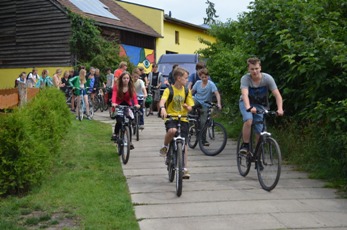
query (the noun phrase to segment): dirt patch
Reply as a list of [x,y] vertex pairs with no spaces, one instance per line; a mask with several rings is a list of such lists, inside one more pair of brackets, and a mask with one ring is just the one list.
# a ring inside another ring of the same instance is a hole
[[79,218],[70,213],[64,212],[56,212],[48,214],[48,213],[41,211],[34,211],[30,213],[22,215],[20,219],[20,225],[25,226],[28,230],[35,229],[46,229],[51,230],[72,229],[78,229],[80,225],[79,224]]

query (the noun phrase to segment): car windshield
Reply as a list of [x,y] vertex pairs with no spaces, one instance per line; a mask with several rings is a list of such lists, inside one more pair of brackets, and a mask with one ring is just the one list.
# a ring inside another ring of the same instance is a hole
[[[167,78],[169,74],[172,70],[172,66],[176,63],[161,63],[158,66],[158,71],[160,72]],[[187,70],[189,73],[190,74],[195,72],[196,63],[177,63],[181,67]]]

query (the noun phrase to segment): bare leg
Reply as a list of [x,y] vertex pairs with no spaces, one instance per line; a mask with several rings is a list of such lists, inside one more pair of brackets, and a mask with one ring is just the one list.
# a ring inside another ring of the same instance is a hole
[[175,135],[177,131],[177,129],[176,128],[173,128],[169,129],[165,135],[164,141],[164,145],[167,146],[168,146],[171,141]]
[[88,99],[88,95],[84,95],[84,100],[86,108],[86,112],[87,116],[91,115],[89,113],[89,106]]
[[246,120],[248,121],[244,122],[242,131],[243,135],[243,142],[245,143],[249,143],[250,139],[251,128],[253,120]]

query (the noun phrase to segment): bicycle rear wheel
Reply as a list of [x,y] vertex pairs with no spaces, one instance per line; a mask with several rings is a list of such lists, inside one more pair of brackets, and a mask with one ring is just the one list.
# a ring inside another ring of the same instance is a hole
[[174,147],[172,143],[171,142],[167,155],[168,160],[167,158],[168,167],[167,165],[168,173],[169,182],[173,182],[173,181],[175,177],[175,159],[174,150],[173,152]]
[[[223,151],[226,145],[227,141],[227,133],[224,127],[219,123],[212,121],[211,120],[210,124],[204,126],[202,130],[199,135],[199,146],[201,150],[205,155],[212,156],[218,155],[219,153]],[[205,137],[207,138],[203,138],[203,135],[207,136]]]
[[123,151],[121,157],[122,155],[122,160],[123,164],[127,164],[128,161],[130,156],[130,145],[131,143],[129,127],[126,126],[124,129],[124,134],[123,132],[122,139]]
[[182,193],[183,181],[183,160],[182,147],[182,143],[178,142],[177,145],[176,165],[175,169],[176,179],[176,194],[179,198],[180,197]]
[[189,127],[188,136],[188,146],[193,149],[195,148],[198,142],[198,140],[197,135],[198,135],[195,124],[193,123],[194,124]]
[[238,139],[237,143],[236,152],[236,157],[238,170],[241,176],[246,177],[248,174],[250,170],[251,164],[250,156],[240,153],[240,148],[243,143],[242,132],[241,132]]
[[264,190],[269,191],[275,188],[279,180],[281,172],[281,154],[280,149],[278,143],[274,139],[270,137],[265,137],[267,138],[263,139],[257,151],[257,156],[258,156],[256,164],[257,164],[257,173],[260,184]]

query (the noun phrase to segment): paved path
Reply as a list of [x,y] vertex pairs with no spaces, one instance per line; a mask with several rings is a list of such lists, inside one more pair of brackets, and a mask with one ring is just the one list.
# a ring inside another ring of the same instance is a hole
[[[127,181],[135,211],[141,230],[176,230],[187,229],[191,230],[216,229],[341,229],[347,229],[347,200],[338,198],[335,190],[324,188],[323,181],[308,179],[306,173],[295,171],[288,166],[283,167],[279,183],[273,191],[267,192],[262,189],[257,179],[256,171],[252,168],[248,176],[244,178],[239,175],[236,164],[235,149],[235,143],[229,139],[225,149],[222,153],[214,157],[205,156],[199,149],[189,150],[189,168],[192,179],[184,180],[182,197],[177,197],[175,193],[175,184],[168,182],[167,172],[163,158],[159,157],[158,151],[162,144],[165,131],[163,121],[154,116],[150,116],[145,122],[145,129],[140,134],[140,141],[134,141],[135,149],[131,151],[130,159],[127,165],[123,165],[123,171]],[[107,117],[107,113],[97,112],[94,119],[109,123],[114,123]]]

